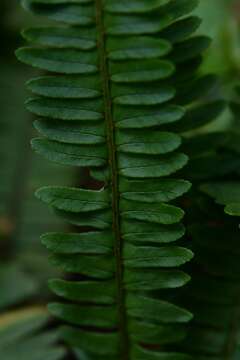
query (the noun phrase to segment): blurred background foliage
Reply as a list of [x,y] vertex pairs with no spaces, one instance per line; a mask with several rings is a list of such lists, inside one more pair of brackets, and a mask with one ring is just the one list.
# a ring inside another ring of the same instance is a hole
[[239,27],[240,19],[240,2],[235,0],[200,0],[200,5],[196,12],[203,20],[199,32],[204,33],[211,37],[213,39],[211,47],[205,59],[202,70],[205,72],[214,72],[220,74],[226,81],[230,81],[236,80],[236,71],[239,71],[240,67]]
[[[34,71],[17,62],[14,55],[14,50],[23,43],[19,33],[21,29],[35,23],[36,19],[22,10],[18,0],[0,0],[0,24],[2,37],[1,48],[2,55],[0,59],[0,104],[1,108],[0,129],[0,158],[1,162],[0,173],[0,358],[13,360],[18,355],[9,353],[3,349],[3,338],[9,339],[9,332],[14,328],[15,334],[9,344],[24,337],[27,341],[37,341],[33,337],[29,339],[29,333],[40,331],[47,324],[47,316],[44,309],[44,305],[50,296],[47,289],[46,283],[48,279],[54,276],[56,271],[49,264],[46,253],[39,240],[40,234],[46,231],[58,230],[61,226],[54,215],[50,215],[45,206],[34,198],[34,192],[39,186],[55,184],[77,184],[84,181],[85,174],[74,173],[59,166],[54,166],[38,156],[33,154],[30,148],[30,140],[34,132],[31,117],[24,109],[23,104],[25,100],[24,82],[34,75]],[[196,13],[203,19],[199,33],[209,35],[212,39],[212,45],[206,54],[205,60],[201,69],[202,73],[218,73],[220,81],[218,85],[210,96],[214,98],[220,95],[230,100],[234,99],[234,88],[240,77],[240,0],[200,0],[200,5]],[[57,359],[61,353],[62,349],[51,346],[58,336],[54,333],[45,348],[46,352],[42,354],[41,359]],[[230,126],[232,121],[232,114],[228,108],[221,117],[212,124],[210,130],[222,129]],[[46,344],[46,338],[42,338],[42,344]],[[35,360],[34,354],[33,358],[27,360]],[[24,349],[22,351],[24,359]]]
[[[23,359],[34,360],[43,359],[56,360],[62,355],[62,349],[55,346],[57,336],[57,332],[53,329],[46,312],[45,305],[49,297],[47,282],[49,275],[53,278],[57,271],[50,266],[47,254],[39,241],[40,235],[44,232],[58,229],[62,227],[54,215],[46,211],[45,207],[39,202],[35,200],[34,193],[37,188],[44,184],[69,184],[74,183],[76,176],[62,167],[53,166],[31,152],[30,141],[34,133],[31,116],[25,110],[23,105],[27,95],[24,89],[25,81],[38,73],[20,64],[16,59],[13,51],[23,43],[19,30],[33,23],[33,18],[21,9],[19,1],[15,0],[1,0],[0,5],[1,50],[2,54],[0,61],[0,105],[1,109],[0,128],[0,159],[1,163],[0,174],[0,358],[6,360]],[[37,350],[30,355],[29,350],[30,343]]]
[[[205,55],[205,58],[201,69],[202,73],[216,73],[219,77],[219,86],[217,90],[225,99],[232,100],[234,96],[234,89],[237,83],[239,83],[240,69],[240,0],[200,0],[200,4],[196,12],[202,19],[202,24],[198,31],[199,33],[209,35],[212,40],[211,46]],[[215,123],[211,124],[211,130],[223,129],[231,125],[232,115],[227,108],[223,114]]]

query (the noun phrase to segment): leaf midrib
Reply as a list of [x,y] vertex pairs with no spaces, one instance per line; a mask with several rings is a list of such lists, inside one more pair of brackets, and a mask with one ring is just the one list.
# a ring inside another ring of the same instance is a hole
[[110,78],[108,65],[108,61],[106,53],[105,32],[104,18],[103,1],[101,0],[96,0],[96,19],[98,38],[97,44],[99,49],[101,78],[102,76],[103,91],[105,114],[107,138],[109,157],[109,165],[111,176],[112,202],[113,218],[113,232],[115,236],[114,252],[115,256],[116,266],[117,297],[118,301],[119,325],[120,342],[119,349],[120,353],[119,357],[123,360],[129,360],[129,343],[125,298],[125,291],[123,285],[123,280],[122,241],[120,225],[119,192],[118,166],[117,155],[117,150],[115,134],[115,126],[113,118],[111,91],[110,88]]

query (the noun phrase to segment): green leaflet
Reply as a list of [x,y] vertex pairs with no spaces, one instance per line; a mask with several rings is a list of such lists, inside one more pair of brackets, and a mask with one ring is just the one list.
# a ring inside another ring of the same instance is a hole
[[114,99],[114,103],[116,104],[134,106],[140,105],[144,106],[153,105],[158,105],[168,101],[172,99],[173,95],[173,91],[171,87],[168,87],[164,88],[163,86],[159,88],[161,89],[156,89],[156,92],[147,93],[146,89],[138,93],[135,89],[133,90],[137,93],[126,95],[122,95],[115,98]]
[[113,63],[111,70],[112,74],[111,79],[113,82],[120,83],[136,83],[156,81],[164,79],[170,76],[174,71],[174,67],[172,63],[165,60],[150,60],[146,61],[142,60],[137,61],[139,62],[131,61],[127,61],[127,72],[126,69],[126,64],[120,64],[122,63],[117,64]]
[[71,144],[86,145],[103,144],[106,140],[104,129],[104,125],[101,123],[89,124],[85,122],[81,122],[81,125],[75,122],[65,121],[61,121],[61,124],[57,121],[46,119],[46,120],[42,119],[34,122],[35,128],[43,135],[47,137],[48,139]]
[[51,46],[58,48],[74,48],[82,50],[88,50],[92,49],[96,47],[96,32],[87,29],[81,31],[81,39],[79,36],[79,30],[74,28],[62,27],[41,27],[37,28],[29,28],[23,31],[22,34],[25,39],[33,43],[38,45]]
[[[136,266],[140,263],[136,261],[133,267],[134,269],[130,269],[134,261],[130,260],[131,261],[125,260],[125,264],[126,264],[128,268],[125,272],[124,278],[126,289],[132,291],[136,291],[147,290],[145,291],[153,290],[177,288],[182,286],[186,284],[191,278],[183,272],[179,271],[171,270],[170,271],[164,270],[156,270],[148,269],[143,265]],[[150,269],[156,266],[150,264]],[[152,248],[154,252],[157,248]],[[141,248],[141,250],[145,250],[145,248]],[[147,260],[145,263],[147,264]],[[144,268],[141,270],[139,269]]]
[[119,154],[119,170],[120,175],[131,178],[157,178],[170,175],[174,173],[179,170],[187,164],[188,159],[186,155],[179,153],[163,157],[146,157],[148,156],[140,157],[132,155]]
[[169,3],[170,0],[149,0],[147,4],[143,1],[139,0],[135,0],[130,3],[129,2],[124,0],[121,4],[116,1],[110,2],[112,1],[107,1],[105,8],[107,11],[115,13],[144,13],[149,11],[153,11],[168,3]]
[[[122,11],[117,11],[116,7],[114,8],[118,15],[112,16],[108,16],[106,22],[108,26],[107,30],[108,34],[117,36],[124,35],[130,35],[153,34],[159,32],[163,29],[170,25],[174,20],[192,11],[197,4],[197,0],[188,1],[184,0],[179,0],[170,2],[152,14],[150,14],[145,10],[144,14],[135,15],[135,11],[131,11],[131,8],[135,6],[130,4],[130,9],[125,16],[121,15]],[[149,5],[138,5],[134,8],[149,8]],[[124,8],[127,10],[129,9],[129,5]],[[119,7],[120,5],[114,5]],[[121,5],[121,9],[124,7]]]
[[[77,121],[81,120],[86,121],[95,121],[103,119],[102,109],[102,105],[101,101],[93,102],[90,100],[68,100],[48,99],[37,98],[35,99],[30,99],[26,104],[27,109],[35,114],[40,116],[49,118],[66,120]],[[92,110],[87,110],[91,107]]]
[[112,215],[110,210],[102,210],[85,213],[73,213],[61,210],[56,209],[55,211],[57,215],[63,219],[67,222],[73,225],[80,226],[90,226],[96,229],[107,229],[111,227],[112,221]]
[[147,17],[143,15],[141,16],[131,16],[127,15],[123,16],[120,15],[116,16],[108,16],[107,21],[108,28],[107,29],[107,33],[112,36],[121,37],[119,36],[147,35],[156,33],[167,27],[171,21],[167,15],[160,18],[155,15],[150,16],[152,17]]
[[226,105],[224,101],[218,100],[217,101],[210,103],[202,105],[200,105],[197,107],[189,110],[185,116],[182,120],[182,121],[177,124],[172,126],[176,132],[184,132],[196,129],[201,127],[216,119],[222,112],[224,109]]
[[206,106],[199,116],[201,108],[192,109],[191,102],[196,100],[212,80],[195,77],[201,62],[201,55],[208,45],[208,38],[192,35],[199,25],[199,19],[188,14],[198,5],[196,0],[133,0],[129,1],[73,0],[25,0],[24,5],[34,13],[65,24],[26,29],[22,36],[33,44],[17,51],[18,58],[25,63],[46,71],[46,75],[30,80],[26,86],[36,96],[26,102],[28,110],[39,117],[33,124],[43,137],[32,140],[32,145],[35,151],[49,160],[62,165],[86,167],[91,177],[98,181],[93,187],[78,187],[46,186],[37,191],[36,196],[47,204],[66,223],[75,226],[72,232],[51,232],[42,236],[42,241],[50,253],[50,260],[60,269],[71,276],[65,280],[57,279],[50,281],[51,290],[64,301],[49,305],[51,313],[69,325],[61,330],[61,336],[79,358],[89,360],[127,360],[149,359],[188,360],[189,356],[177,350],[172,351],[164,345],[172,345],[183,340],[186,335],[186,325],[192,318],[192,314],[181,306],[173,303],[178,290],[189,282],[190,278],[181,268],[193,258],[193,253],[181,244],[173,244],[184,236],[185,229],[181,222],[185,214],[177,203],[170,204],[190,189],[191,184],[180,175],[188,161],[188,156],[182,152],[182,128],[196,128],[192,118],[197,114],[197,127],[202,124],[202,113],[209,114],[207,122],[219,111]]
[[177,21],[168,26],[168,27],[161,32],[161,36],[169,41],[174,44],[174,43],[178,43],[184,40],[190,36],[198,28],[201,23],[201,19],[195,16],[190,16],[185,18],[184,18]]
[[171,49],[171,44],[167,41],[160,39],[150,38],[145,36],[139,37],[133,37],[135,36],[124,39],[120,39],[117,43],[110,38],[108,45],[109,58],[114,61],[118,60],[139,59],[145,59],[158,58],[168,54]]
[[105,149],[101,147],[91,147],[76,145],[71,145],[63,143],[54,142],[44,139],[37,138],[32,141],[32,146],[35,151],[40,154],[46,157],[48,160],[65,165],[78,166],[91,166],[95,167],[105,165],[106,161],[105,160],[106,156]]
[[235,216],[240,216],[240,183],[236,181],[234,182],[229,181],[227,182],[221,181],[223,182],[215,183],[204,184],[201,186],[201,190],[210,196],[214,198],[216,202],[220,204],[225,205],[225,212],[230,215]]
[[[81,301],[86,303],[105,304],[114,304],[116,300],[115,298],[116,294],[115,281],[101,281],[103,282],[95,281],[79,281],[81,282],[71,281],[73,282],[62,280],[56,279],[50,281],[49,285],[52,291],[59,296],[69,300],[76,301]],[[104,286],[104,293],[102,290]]]
[[69,273],[85,275],[94,279],[107,280],[114,278],[114,265],[113,261],[112,256],[98,256],[76,255],[72,256],[72,255],[55,254],[50,257],[51,262],[56,266],[62,270]]
[[97,306],[93,305],[91,308],[91,312],[88,311],[88,305],[78,305],[55,303],[49,304],[49,311],[55,316],[61,319],[71,323],[75,325],[90,326],[98,327],[102,329],[105,328],[107,329],[115,327],[117,320],[117,314],[115,306],[111,307],[99,306],[98,304]]
[[112,234],[107,232],[104,233],[100,232],[89,232],[87,233],[72,234],[56,233],[49,233],[42,236],[42,243],[50,250],[62,254],[106,254],[112,252],[112,244],[113,240],[112,238]]
[[67,77],[65,76],[59,77],[48,76],[35,79],[32,80],[27,83],[27,86],[33,93],[51,98],[81,99],[96,98],[101,95],[101,89],[99,79],[94,75],[92,76],[86,76],[83,82],[83,76],[81,77],[72,76]]
[[170,55],[171,58],[174,63],[182,63],[196,57],[208,48],[210,44],[210,40],[208,37],[204,36],[196,36],[175,45],[174,49]]
[[149,322],[133,319],[129,322],[129,330],[134,334],[134,338],[141,342],[145,342],[148,344],[155,344],[161,336],[161,340],[163,344],[167,344],[173,342],[178,342],[184,339],[186,335],[186,330],[182,326],[177,324],[171,325],[160,324],[152,323],[147,323]]
[[142,221],[155,223],[167,225],[177,223],[183,219],[184,213],[181,209],[171,205],[158,203],[151,204],[141,203],[135,203],[134,201],[122,200],[120,203],[120,209],[122,217],[125,219],[142,220]]
[[169,106],[158,110],[151,110],[141,109],[141,112],[137,111],[131,111],[131,109],[126,113],[122,109],[116,112],[116,121],[117,119],[116,127],[121,128],[126,128],[126,129],[130,128],[134,129],[141,128],[149,128],[160,125],[170,124],[180,120],[184,116],[184,111],[181,107],[173,106]]
[[76,213],[81,212],[86,212],[98,210],[102,210],[109,207],[110,203],[108,191],[105,190],[95,191],[88,190],[76,188],[62,187],[46,187],[40,189],[36,192],[36,196],[41,200],[54,207],[58,209]]
[[95,73],[97,70],[97,60],[94,54],[89,54],[86,52],[82,52],[70,49],[61,49],[49,48],[47,52],[42,48],[27,47],[17,50],[16,54],[19,60],[31,66],[52,72],[56,72],[66,74],[88,74]]
[[176,267],[182,265],[188,261],[192,260],[193,255],[190,251],[184,248],[178,247],[159,247],[141,246],[125,245],[123,253],[124,259],[124,263],[127,268],[148,268],[161,267],[165,268],[172,267]]
[[158,181],[157,182],[151,179],[147,180],[136,180],[124,178],[121,178],[120,181],[121,197],[128,200],[138,201],[146,203],[163,202],[167,202],[172,200],[180,196],[189,190],[191,186],[189,182],[182,180],[173,180],[175,179],[167,180],[163,179]]
[[40,1],[22,0],[23,6],[38,15],[46,15],[49,19],[58,21],[73,25],[89,26],[94,24],[94,12],[92,6],[87,4],[90,2],[88,0],[78,1],[71,0],[70,2],[64,1],[49,1],[51,2],[44,1]]
[[225,212],[230,215],[235,216],[240,216],[240,204],[238,203],[232,203],[228,205],[227,205],[225,209]]
[[147,133],[143,132],[138,132],[138,137],[136,143],[136,132],[132,132],[128,131],[128,132],[119,131],[117,136],[116,143],[118,146],[118,150],[121,152],[140,154],[162,154],[170,152],[176,150],[180,146],[181,142],[181,138],[177,135],[171,133],[156,131],[157,130]]
[[169,243],[173,242],[177,240],[183,236],[185,231],[183,225],[179,224],[169,226],[152,223],[133,221],[132,219],[131,221],[125,220],[122,225],[123,234],[123,238],[131,242],[140,242],[140,243],[144,242],[149,243],[147,242],[162,243]]
[[240,183],[236,181],[236,182],[231,181],[229,182],[225,182],[213,183],[205,184],[201,186],[202,191],[203,191],[214,198],[215,198],[218,203],[225,205],[230,204],[228,203],[240,202]]
[[199,75],[198,71],[202,62],[202,58],[199,54],[199,56],[185,62],[181,63],[175,65],[176,69],[175,75],[172,78],[172,80],[178,87],[180,83],[181,84],[183,85],[185,81],[186,82],[192,81],[193,78],[198,76]]
[[207,75],[201,76],[196,79],[195,79],[188,84],[184,86],[183,85],[178,87],[177,96],[177,100],[183,105],[187,104],[196,100],[200,100],[203,94],[207,95],[208,94],[215,88],[218,82],[218,78],[214,75],[209,74]]
[[148,297],[130,294],[127,298],[127,310],[128,314],[132,317],[149,321],[153,321],[157,323],[184,323],[189,321],[192,317],[191,313],[177,306],[164,301],[162,301]]
[[[116,113],[117,115],[122,117],[122,114],[129,113],[133,115],[135,113],[139,114],[140,110],[143,111],[144,114],[149,112],[152,110],[151,106],[156,105],[160,105],[165,102],[172,99],[175,94],[175,88],[161,81],[157,81],[155,82],[146,82],[145,87],[139,87],[139,83],[112,83],[112,92],[113,100],[115,104],[126,105],[131,105],[128,107],[123,106],[121,107],[115,107]],[[138,99],[137,95],[141,96],[146,95],[147,99],[142,103],[138,103],[137,100]],[[151,94],[156,99],[151,100]],[[127,98],[131,102],[127,103]],[[144,63],[148,63],[147,59]],[[125,101],[121,101],[123,97]],[[160,110],[163,108],[161,106]],[[156,96],[159,95],[159,98]]]

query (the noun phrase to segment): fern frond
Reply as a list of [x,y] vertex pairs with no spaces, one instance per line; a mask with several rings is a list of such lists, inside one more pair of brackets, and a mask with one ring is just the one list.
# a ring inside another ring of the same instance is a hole
[[[33,12],[64,23],[62,27],[50,26],[24,30],[23,36],[35,45],[17,50],[17,56],[21,61],[54,74],[29,81],[28,88],[37,96],[27,102],[27,108],[41,118],[34,124],[44,137],[32,141],[33,148],[48,159],[61,164],[89,168],[93,179],[103,182],[101,190],[58,187],[46,187],[39,190],[36,195],[53,208],[59,216],[67,222],[81,227],[79,232],[68,234],[51,233],[43,236],[43,242],[52,253],[52,261],[63,270],[72,274],[80,274],[76,281],[52,280],[50,286],[57,295],[74,303],[55,303],[50,305],[51,312],[70,325],[62,329],[63,338],[84,357],[91,359],[133,359],[144,360],[160,359],[189,360],[189,355],[169,349],[167,345],[176,343],[184,338],[187,324],[192,318],[192,314],[173,302],[171,291],[184,285],[191,279],[178,267],[190,261],[193,255],[191,251],[174,243],[184,235],[184,228],[181,222],[185,213],[175,204],[168,204],[189,190],[190,183],[180,179],[178,174],[173,175],[187,164],[188,157],[178,150],[181,144],[181,133],[197,128],[214,119],[222,108],[222,103],[216,102],[204,105],[191,106],[187,111],[184,106],[197,100],[200,92],[215,81],[212,77],[197,78],[197,71],[201,62],[201,53],[210,45],[207,37],[191,36],[199,25],[199,19],[189,15],[197,4],[197,0],[132,0],[128,1],[76,0],[23,0],[24,6]],[[87,233],[85,227],[92,228]]]

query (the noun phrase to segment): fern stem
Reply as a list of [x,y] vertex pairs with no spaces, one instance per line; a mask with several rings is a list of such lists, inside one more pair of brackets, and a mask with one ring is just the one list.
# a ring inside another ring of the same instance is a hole
[[122,242],[119,211],[119,197],[118,174],[118,165],[115,136],[115,127],[113,117],[113,113],[108,66],[108,60],[106,54],[105,29],[103,5],[102,0],[96,0],[96,21],[98,33],[98,42],[100,58],[100,67],[102,79],[105,110],[105,114],[109,159],[109,165],[111,178],[112,196],[113,220],[113,232],[115,236],[114,252],[116,261],[116,277],[118,301],[119,322],[120,342],[120,359],[125,360],[129,360],[129,341],[127,327],[127,320],[125,302],[125,291],[123,285],[123,279]]

